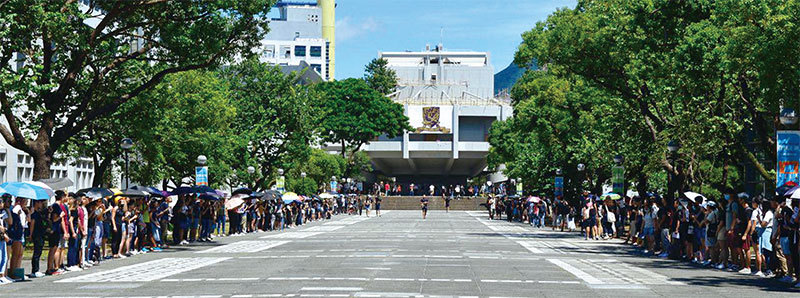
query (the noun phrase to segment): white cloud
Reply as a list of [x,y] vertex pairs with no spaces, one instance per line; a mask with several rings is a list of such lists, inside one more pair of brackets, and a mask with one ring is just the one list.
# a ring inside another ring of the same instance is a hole
[[382,24],[373,17],[369,17],[360,22],[355,22],[348,16],[336,21],[336,36],[337,42],[361,37],[364,35],[378,30]]

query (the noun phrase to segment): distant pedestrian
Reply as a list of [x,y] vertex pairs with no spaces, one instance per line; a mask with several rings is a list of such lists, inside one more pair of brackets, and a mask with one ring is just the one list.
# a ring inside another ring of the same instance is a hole
[[420,200],[422,212],[422,215],[423,219],[426,219],[426,217],[428,209],[428,202],[429,202],[428,198],[424,195],[423,195],[421,200]]
[[381,202],[382,200],[380,196],[376,196],[375,201],[375,206],[376,216],[380,217],[381,216],[380,212],[381,208]]

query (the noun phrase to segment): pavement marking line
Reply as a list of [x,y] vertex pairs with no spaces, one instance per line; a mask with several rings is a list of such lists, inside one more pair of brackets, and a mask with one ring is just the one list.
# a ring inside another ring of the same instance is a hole
[[298,231],[296,232],[288,232],[284,233],[276,234],[260,237],[260,239],[301,239],[310,237],[322,234],[322,232],[306,232]]
[[56,283],[67,283],[88,282],[92,283],[99,282],[137,282],[152,281],[162,279],[166,277],[204,267],[230,259],[230,257],[193,257],[191,258],[165,258],[122,267],[106,271],[93,273],[75,277],[54,281]]
[[601,284],[606,284],[599,279],[594,277],[587,273],[561,260],[557,259],[546,259],[551,263],[558,266],[564,270],[585,281],[586,283],[594,285]]
[[303,230],[303,232],[308,232],[327,231],[335,231],[340,229],[344,227],[345,226],[339,225],[323,225],[319,226],[316,226],[309,228]]
[[299,290],[304,291],[361,291],[364,289],[360,287],[303,287]]
[[228,244],[221,246],[215,247],[201,251],[195,253],[253,253],[258,252],[282,245],[290,242],[288,241],[239,241]]
[[536,247],[536,242],[534,241],[515,241],[519,244],[530,251],[531,252],[535,254],[543,254],[543,251]]

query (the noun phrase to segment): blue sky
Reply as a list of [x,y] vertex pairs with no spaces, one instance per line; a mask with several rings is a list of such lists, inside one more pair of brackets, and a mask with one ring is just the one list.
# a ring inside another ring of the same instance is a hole
[[440,29],[443,28],[443,42],[445,49],[460,50],[489,51],[496,72],[502,71],[513,59],[514,52],[521,41],[520,35],[534,26],[537,21],[543,20],[552,12],[561,7],[575,7],[575,0],[374,0],[337,0],[336,19],[336,78],[362,77],[364,65],[377,56],[378,51],[422,50],[427,42],[433,46],[440,41]]

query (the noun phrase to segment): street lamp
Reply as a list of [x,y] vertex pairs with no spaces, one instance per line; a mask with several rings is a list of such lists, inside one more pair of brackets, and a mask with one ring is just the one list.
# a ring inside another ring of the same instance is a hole
[[579,163],[577,166],[577,170],[580,172],[583,172],[585,169],[585,165],[583,163]]
[[129,173],[129,161],[128,152],[134,145],[134,143],[132,139],[128,138],[123,138],[120,144],[121,150],[122,148],[124,152],[125,166],[125,189],[129,189],[129,182],[130,178]]
[[619,165],[623,163],[624,161],[624,157],[622,155],[618,154],[614,156],[613,159],[615,163],[615,164]]
[[207,157],[204,155],[199,155],[196,160],[198,164],[203,165],[205,165],[207,161]]
[[306,178],[307,174],[305,172],[301,172],[301,178]]
[[561,169],[559,168],[560,169],[556,169],[556,174],[557,176],[561,176],[563,173]]
[[253,174],[255,173],[255,168],[253,166],[249,166],[248,168],[247,166],[247,172],[252,175]]
[[670,153],[675,153],[679,150],[681,146],[678,140],[672,140],[668,142],[667,147],[667,148]]
[[282,176],[284,174],[284,170],[281,168],[280,168],[277,170],[278,174]]
[[794,125],[798,122],[798,118],[793,108],[782,108],[779,117],[781,124],[788,126]]

